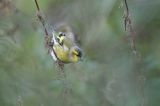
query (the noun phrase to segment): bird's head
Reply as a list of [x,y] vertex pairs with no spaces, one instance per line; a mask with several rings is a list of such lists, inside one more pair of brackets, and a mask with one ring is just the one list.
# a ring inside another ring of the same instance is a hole
[[59,32],[58,36],[57,34],[57,39],[58,43],[62,46],[63,45],[66,34],[62,32]]

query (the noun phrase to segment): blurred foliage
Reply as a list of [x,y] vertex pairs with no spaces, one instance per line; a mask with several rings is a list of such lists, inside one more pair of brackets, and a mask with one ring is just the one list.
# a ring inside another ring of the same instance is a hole
[[44,46],[44,33],[41,25],[36,19],[36,8],[33,0],[0,0],[0,106],[159,106],[160,104],[160,55],[160,30],[159,32],[160,24],[160,13],[159,15],[160,4],[160,0],[128,0],[128,3],[133,25],[136,32],[136,47],[141,55],[142,61],[139,65],[138,70],[134,61],[134,57],[131,50],[124,30],[123,17],[124,10],[122,7],[122,1],[116,0],[38,0],[39,4],[49,23],[55,26],[61,23],[67,23],[74,31],[84,52],[84,61],[74,64],[69,64],[65,66],[65,70],[67,77],[67,85],[71,90],[63,100],[62,93],[64,89],[63,81],[59,79],[59,71],[51,58],[47,53],[47,51]]

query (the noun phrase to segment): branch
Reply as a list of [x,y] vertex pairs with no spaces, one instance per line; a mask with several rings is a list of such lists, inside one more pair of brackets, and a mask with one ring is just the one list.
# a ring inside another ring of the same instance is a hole
[[[55,52],[52,47],[53,47],[54,42],[52,42],[52,45],[49,40],[49,35],[48,31],[46,27],[46,22],[43,16],[42,15],[41,10],[40,12],[40,8],[38,4],[37,0],[35,0],[35,2],[37,9],[37,16],[39,20],[43,26],[45,34],[45,46],[50,49],[48,51],[51,53],[49,54],[53,57],[54,61],[56,57],[57,58],[56,54],[55,53]],[[51,48],[52,48],[52,49],[51,50]],[[55,55],[55,56],[54,57],[54,55]]]
[[128,35],[130,41],[130,45],[133,53],[137,58],[139,58],[138,54],[136,53],[138,53],[135,45],[135,31],[133,29],[132,22],[130,16],[129,8],[128,7],[127,0],[124,0],[124,2],[126,10],[124,16],[124,21],[125,31],[128,31],[129,34]]
[[132,20],[131,22],[130,14],[127,2],[127,0],[124,0],[125,8],[126,9],[125,12],[124,17],[124,21],[125,31],[126,31],[129,38],[129,42],[131,47],[132,53],[134,54],[135,64],[135,68],[134,66],[135,70],[135,81],[136,79],[138,84],[139,82],[139,87],[141,94],[142,92],[141,96],[142,96],[141,106],[146,106],[146,100],[144,92],[145,76],[141,73],[141,69],[142,61],[140,55],[140,54],[137,49],[135,43],[135,35],[136,35],[132,25]]
[[44,28],[45,34],[47,37],[49,34],[47,30],[46,25],[46,24],[45,20],[40,11],[40,8],[38,4],[37,0],[35,0],[35,2],[37,9],[37,16],[39,20],[42,24]]
[[52,36],[51,35],[52,39],[51,39],[50,40],[50,36],[46,26],[47,26],[47,23],[44,18],[40,10],[40,8],[38,4],[37,0],[35,0],[35,2],[37,10],[37,16],[39,20],[43,26],[45,34],[45,45],[48,49],[48,51],[52,57],[55,62],[56,60],[56,62],[62,71],[64,66],[63,62],[60,61],[57,56],[55,50],[54,52],[53,45],[57,42],[54,40],[53,39],[55,39],[54,31],[53,29]]
[[40,11],[40,10],[37,0],[35,0],[36,6],[38,11]]

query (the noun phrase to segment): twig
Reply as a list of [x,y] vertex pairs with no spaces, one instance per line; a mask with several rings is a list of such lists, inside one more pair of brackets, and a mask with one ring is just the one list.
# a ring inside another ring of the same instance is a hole
[[53,40],[52,42],[48,40],[50,39],[49,34],[49,33],[46,27],[46,22],[44,18],[41,13],[40,8],[38,4],[37,0],[35,0],[35,2],[37,9],[37,16],[39,20],[42,24],[44,29],[45,35],[45,45],[48,49],[48,51],[52,57],[56,62],[57,64],[58,62],[58,65],[62,70],[63,68],[62,62],[58,59],[56,54],[53,48],[53,46],[55,42]]
[[44,18],[41,13],[40,8],[38,4],[37,0],[35,0],[35,2],[37,9],[37,16],[39,20],[42,24],[44,29],[45,34],[45,38],[46,44],[45,42],[47,49],[48,47],[48,50],[53,59],[57,62],[54,63],[58,64],[59,70],[61,73],[62,74],[61,79],[64,87],[64,91],[62,93],[62,97],[64,100],[67,99],[68,93],[69,93],[69,89],[67,85],[69,84],[65,81],[67,81],[66,76],[66,74],[64,70],[64,63],[58,59],[56,54],[53,48],[53,45],[57,43],[55,40],[54,35],[54,30],[52,33],[53,35],[51,41],[49,41],[49,36],[50,36],[46,26],[46,22]]
[[40,8],[38,4],[37,0],[35,0],[35,2],[37,9],[37,16],[39,20],[42,24],[44,28],[45,36],[46,40],[46,44],[48,47],[48,40],[49,36],[48,38],[49,34],[47,30],[46,25],[46,24],[45,20],[40,11]]
[[128,5],[126,0],[124,0],[126,8],[126,13],[124,17],[125,18],[124,21],[125,29],[126,31],[127,23],[131,24],[131,21],[129,16],[130,14],[129,15],[129,10]]
[[142,98],[141,102],[141,106],[146,106],[146,99],[145,101],[146,97],[145,99],[144,88],[145,78],[143,74],[141,72],[141,68],[142,62],[140,54],[137,49],[136,47],[135,40],[135,35],[136,35],[132,25],[132,20],[131,22],[130,14],[127,2],[127,0],[124,0],[125,7],[126,9],[125,8],[124,21],[125,30],[127,33],[127,35],[129,39],[131,49],[133,54],[134,54],[135,62],[135,78],[136,76],[135,80],[138,80],[135,82],[139,83],[138,86],[139,84],[139,89],[142,94],[141,93]]
[[128,0],[124,0],[126,11],[124,15],[124,21],[125,31],[127,31],[128,29],[129,34],[127,34],[129,38],[130,41],[130,45],[133,53],[136,57],[138,60],[139,56],[137,53],[138,53],[135,45],[135,30],[134,32],[131,20],[128,6],[127,1]]
[[38,11],[40,11],[40,10],[37,0],[35,0],[36,6]]

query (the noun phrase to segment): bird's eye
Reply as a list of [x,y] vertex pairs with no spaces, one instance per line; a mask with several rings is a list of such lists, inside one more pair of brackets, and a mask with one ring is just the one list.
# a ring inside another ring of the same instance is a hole
[[61,32],[59,33],[59,37],[65,36],[65,33]]
[[65,33],[61,32],[60,32],[57,37],[57,39],[58,43],[62,46],[64,43],[64,39]]

